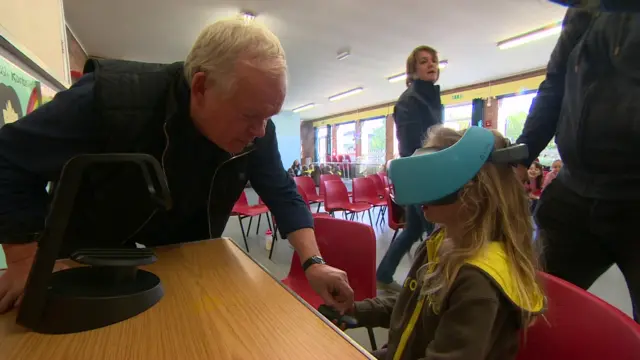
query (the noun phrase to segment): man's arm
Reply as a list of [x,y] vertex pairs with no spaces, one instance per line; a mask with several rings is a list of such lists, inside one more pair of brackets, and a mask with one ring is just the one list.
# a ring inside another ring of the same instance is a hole
[[539,87],[537,95],[532,104],[522,133],[516,142],[527,144],[529,152],[529,158],[524,165],[529,166],[539,155],[548,144],[555,134],[564,96],[565,77],[569,55],[577,44],[591,22],[592,14],[586,11],[569,9],[566,14],[563,23],[563,29],[549,60],[546,77]]
[[307,205],[298,193],[295,183],[283,167],[275,133],[275,126],[271,120],[267,122],[266,134],[257,150],[251,154],[249,178],[252,186],[273,214],[277,222],[280,233],[283,237],[287,238],[298,253],[302,262],[315,255],[320,255],[313,231],[313,218]]
[[[252,185],[273,214],[278,223],[282,237],[286,236],[291,244],[295,249],[303,263],[313,256],[320,255],[313,229],[313,218],[307,205],[298,193],[295,183],[289,176],[283,167],[275,133],[275,126],[270,119],[267,123],[265,138],[260,139],[261,143],[257,150],[251,155],[249,179]],[[315,264],[309,267],[305,273],[313,289],[322,297],[326,304],[342,312],[351,308],[353,304],[353,291],[350,286],[345,272],[327,265]]]
[[424,135],[422,131],[422,127],[415,102],[410,96],[396,103],[394,111],[394,119],[397,130],[397,136],[399,144],[399,155],[402,157],[407,157],[412,155],[417,149],[421,148]]
[[599,10],[613,12],[640,12],[640,2],[636,0],[550,0],[561,5],[579,8],[583,8],[595,10]]
[[26,235],[40,232],[44,227],[44,219],[47,211],[48,195],[45,188],[48,181],[56,180],[64,164],[72,157],[79,154],[98,152],[100,144],[98,122],[93,103],[93,80],[91,75],[83,78],[69,90],[61,92],[51,101],[14,123],[8,124],[0,129],[0,243],[4,244],[29,242]]

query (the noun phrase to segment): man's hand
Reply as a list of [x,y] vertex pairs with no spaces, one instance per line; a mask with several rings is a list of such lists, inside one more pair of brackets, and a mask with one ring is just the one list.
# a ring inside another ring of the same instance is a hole
[[343,271],[327,265],[316,264],[309,267],[306,271],[306,275],[312,288],[319,294],[327,305],[339,311],[343,314],[353,308],[354,293],[348,282],[347,274]]
[[[19,306],[22,300],[24,288],[32,266],[37,248],[36,242],[31,244],[11,245],[5,245],[4,248],[7,261],[7,270],[0,275],[0,314],[6,313],[15,307]],[[62,270],[68,266],[59,263],[55,264],[54,271]]]

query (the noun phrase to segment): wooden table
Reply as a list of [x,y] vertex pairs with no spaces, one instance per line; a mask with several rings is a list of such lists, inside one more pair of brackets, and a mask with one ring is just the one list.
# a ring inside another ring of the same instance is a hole
[[232,359],[236,360],[259,359],[303,360],[320,359],[373,359],[368,353],[282,285],[229,239],[218,239],[157,249],[158,262],[145,268],[161,277],[165,293],[163,299],[149,310],[129,320],[103,328],[82,333],[66,335],[42,335],[27,331],[15,323],[16,311],[0,317],[0,359],[93,360],[103,359],[114,360],[136,359],[145,360],[168,359]]

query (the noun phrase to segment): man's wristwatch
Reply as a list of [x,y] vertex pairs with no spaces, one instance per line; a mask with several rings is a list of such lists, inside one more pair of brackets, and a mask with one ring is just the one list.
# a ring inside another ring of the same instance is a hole
[[315,264],[326,264],[325,260],[322,257],[318,256],[313,256],[308,259],[302,264],[303,271],[306,271],[310,267]]

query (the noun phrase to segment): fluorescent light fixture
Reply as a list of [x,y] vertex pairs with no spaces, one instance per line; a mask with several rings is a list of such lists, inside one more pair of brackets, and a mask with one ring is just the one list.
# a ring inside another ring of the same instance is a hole
[[[406,73],[401,73],[388,77],[387,80],[391,83],[396,83],[394,82],[404,81],[406,78]],[[438,66],[441,70],[447,67],[448,65],[448,60],[443,60],[441,61],[440,61]]]
[[342,51],[337,54],[337,60],[343,60],[350,56],[350,52],[348,51]]
[[334,95],[329,97],[328,100],[334,102],[332,101],[337,101],[342,99],[359,93],[363,91],[363,87],[359,87]]
[[303,105],[293,109],[292,112],[296,113],[311,109],[315,107],[317,105],[314,103],[308,103],[310,104]]
[[509,49],[531,42],[546,38],[560,33],[562,29],[562,25],[561,21],[556,23],[552,24],[523,34],[504,40],[497,43],[498,48],[501,50]]
[[250,22],[254,20],[256,16],[255,13],[254,13],[250,11],[242,11],[241,14],[241,16],[245,22]]

